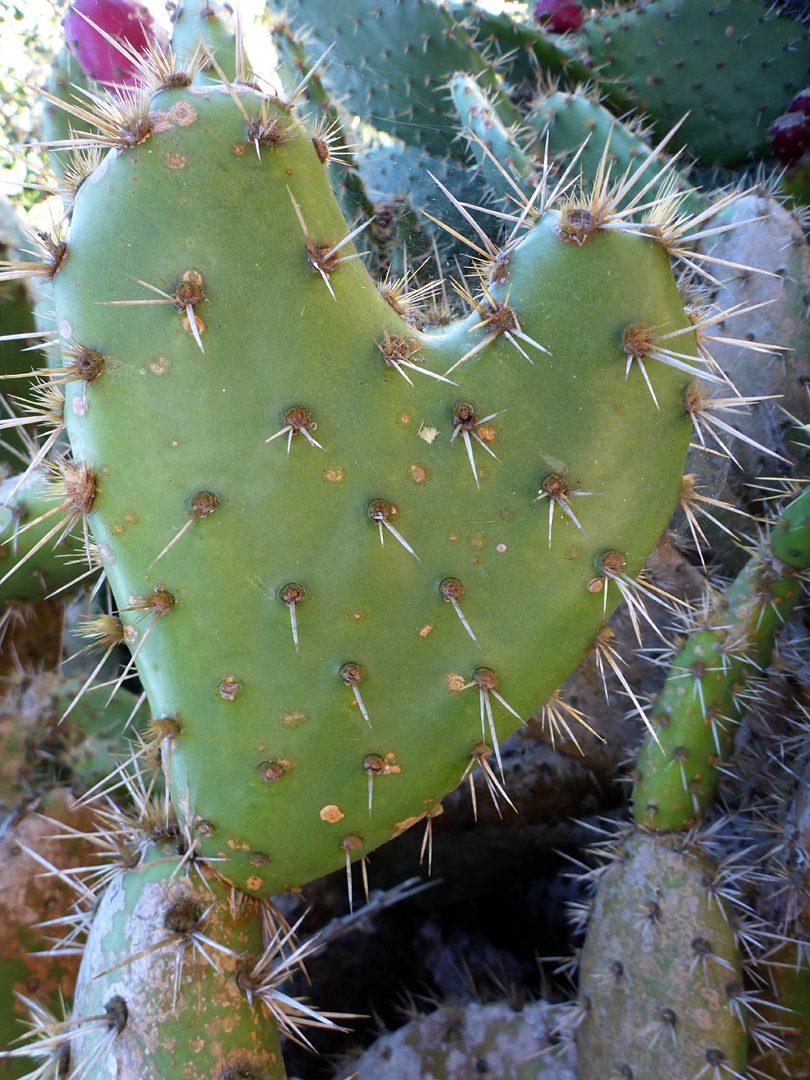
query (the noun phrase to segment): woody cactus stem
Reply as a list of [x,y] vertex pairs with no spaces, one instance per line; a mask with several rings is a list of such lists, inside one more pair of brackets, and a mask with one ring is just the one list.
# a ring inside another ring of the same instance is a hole
[[695,630],[673,661],[668,678],[652,714],[653,735],[648,736],[638,758],[638,778],[634,793],[633,810],[636,822],[654,830],[686,829],[697,821],[712,796],[720,767],[732,748],[734,732],[744,712],[747,685],[768,667],[778,632],[797,603],[802,591],[801,573],[810,567],[810,489],[789,505],[728,590],[723,600]]

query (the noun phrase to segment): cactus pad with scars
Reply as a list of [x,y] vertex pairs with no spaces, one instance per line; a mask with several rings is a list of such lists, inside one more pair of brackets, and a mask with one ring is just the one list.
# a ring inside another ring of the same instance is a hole
[[186,877],[170,844],[147,848],[141,867],[119,872],[100,900],[86,945],[74,1002],[74,1018],[109,1017],[77,1028],[79,1034],[71,1039],[71,1060],[76,1073],[95,1053],[98,1063],[90,1074],[93,1080],[108,1075],[108,1061],[114,1061],[118,1080],[160,1080],[191,1068],[197,1080],[235,1080],[240,1077],[254,1077],[258,1080],[282,1080],[285,1075],[276,1025],[265,1015],[259,1001],[249,1004],[243,984],[253,961],[263,954],[262,923],[256,902],[237,895],[201,865]]
[[604,1080],[609,1076],[648,1080],[693,1080],[707,1064],[734,1071],[717,1075],[739,1075],[745,1061],[747,1033],[731,1006],[728,989],[741,985],[741,960],[733,929],[707,887],[713,876],[713,864],[698,850],[682,849],[674,839],[637,832],[624,842],[601,881],[581,958],[580,997],[586,1016],[576,1032],[580,1080]]
[[[588,206],[549,210],[489,266],[477,311],[433,336],[417,332],[382,299],[349,245],[334,249],[347,233],[309,135],[283,103],[237,88],[247,119],[222,87],[162,91],[153,100],[149,138],[109,157],[77,194],[67,261],[53,280],[60,328],[111,358],[87,389],[68,384],[67,422],[76,461],[91,463],[100,481],[89,521],[124,621],[135,629],[137,666],[155,718],[171,718],[171,780],[175,799],[193,821],[206,822],[200,846],[229,878],[257,896],[301,884],[364,854],[421,818],[475,764],[482,735],[491,748],[552,694],[589,648],[603,620],[604,553],[616,576],[637,574],[678,501],[689,426],[682,395],[690,376],[654,359],[645,362],[661,408],[621,347],[624,329],[643,325],[678,330],[679,352],[691,353],[695,344],[664,249],[648,237],[594,228]],[[464,587],[458,604],[472,635],[439,589],[449,576]],[[346,682],[344,665],[356,664],[363,677]],[[155,306],[109,306],[110,302],[151,300]],[[595,493],[566,504],[561,491]],[[451,369],[456,386],[428,377]],[[607,609],[620,598],[611,581]],[[545,497],[553,475],[557,501]]]

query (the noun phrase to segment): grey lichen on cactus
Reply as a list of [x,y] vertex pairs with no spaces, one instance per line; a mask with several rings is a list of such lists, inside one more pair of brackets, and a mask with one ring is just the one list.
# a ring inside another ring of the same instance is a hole
[[[142,866],[120,873],[106,890],[94,914],[76,990],[70,1048],[72,1067],[94,1077],[106,1074],[108,1060],[114,1060],[120,1080],[160,1080],[172,1074],[178,1061],[194,1064],[195,1075],[206,1080],[222,1080],[227,1076],[256,1076],[271,1080],[285,1077],[276,1024],[267,1022],[261,1003],[262,974],[254,976],[258,960],[263,956],[262,919],[256,902],[234,895],[201,865],[192,877],[181,872],[178,857],[169,845],[146,848]],[[247,994],[253,982],[254,1002]]]

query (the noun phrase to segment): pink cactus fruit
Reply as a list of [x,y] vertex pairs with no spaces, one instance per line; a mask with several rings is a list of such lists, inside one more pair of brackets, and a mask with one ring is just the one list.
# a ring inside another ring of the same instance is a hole
[[810,148],[810,115],[802,111],[792,111],[777,117],[770,126],[768,136],[773,154],[782,164],[792,164],[799,160]]
[[543,24],[544,28],[554,33],[561,33],[578,30],[584,20],[584,14],[580,5],[572,0],[539,0],[535,7],[535,19]]
[[810,87],[807,87],[794,96],[788,104],[786,111],[788,113],[800,112],[810,117]]
[[134,0],[74,0],[66,12],[63,23],[68,46],[86,73],[100,83],[117,86],[136,86],[139,82],[135,63],[100,33],[96,26],[116,41],[126,43],[138,53],[145,53],[154,43],[164,48],[168,39],[165,31],[155,20],[149,9]]

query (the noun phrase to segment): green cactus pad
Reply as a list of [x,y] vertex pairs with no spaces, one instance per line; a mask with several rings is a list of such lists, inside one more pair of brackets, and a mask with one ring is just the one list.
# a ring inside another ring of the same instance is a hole
[[512,198],[516,192],[504,175],[505,171],[521,189],[531,191],[537,179],[535,168],[520,144],[520,136],[524,126],[521,116],[508,99],[504,100],[492,99],[483,91],[475,79],[463,73],[455,73],[448,84],[462,128],[462,136],[469,138],[468,131],[473,137],[470,141],[470,149],[479,166],[481,174],[480,183],[484,190],[488,189],[502,198]]
[[[60,327],[112,358],[86,392],[86,408],[71,407],[81,388],[69,384],[67,414],[74,455],[99,477],[89,522],[124,619],[137,639],[138,669],[155,718],[172,718],[171,779],[175,800],[206,827],[200,846],[239,887],[262,896],[296,886],[363,855],[418,820],[478,761],[477,746],[503,738],[547,699],[585,654],[604,618],[600,556],[617,551],[610,564],[636,575],[680,498],[682,462],[689,439],[682,371],[647,361],[661,407],[657,410],[640,371],[629,371],[621,337],[628,327],[683,328],[683,350],[695,348],[664,249],[645,237],[607,230],[570,242],[590,211],[548,211],[493,267],[499,282],[466,320],[431,336],[414,331],[378,295],[359,260],[330,261],[321,254],[347,234],[310,138],[284,106],[239,88],[243,108],[283,138],[256,153],[248,123],[227,92],[191,87],[155,97],[150,138],[126,152],[110,156],[77,195],[67,262],[54,281]],[[559,505],[549,546],[547,482],[555,476],[565,490],[598,493],[576,501],[577,525]],[[156,298],[138,282],[173,291],[174,300],[149,306],[108,306],[108,302]],[[439,587],[450,577],[464,588],[456,602],[475,639]],[[418,373],[419,366],[456,379],[457,387]],[[340,674],[348,663],[363,669],[359,681]],[[612,585],[607,610],[619,600]]]
[[329,46],[334,45],[324,79],[352,113],[367,118],[379,129],[440,157],[449,153],[463,158],[463,144],[456,140],[456,120],[445,89],[445,81],[456,71],[466,71],[479,78],[485,88],[497,89],[502,84],[474,44],[471,33],[449,7],[440,6],[429,0],[383,0],[371,7],[363,0],[343,0],[339,5],[325,0],[294,0],[285,7],[293,25],[310,28],[312,35],[309,45],[313,60]]
[[770,156],[767,134],[769,124],[783,111],[786,101],[807,84],[810,58],[807,29],[800,23],[779,15],[771,5],[753,0],[652,0],[617,12],[610,8],[584,23],[581,32],[602,83],[617,82],[633,94],[636,110],[649,116],[661,137],[689,111],[678,138],[689,150],[703,164],[732,166],[746,163],[754,156]]
[[675,658],[661,694],[656,701],[651,720],[656,736],[647,738],[639,754],[634,799],[635,821],[658,830],[687,828],[696,821],[711,799],[717,780],[718,768],[732,749],[734,733],[746,708],[746,684],[769,667],[777,634],[801,597],[801,583],[795,571],[810,566],[810,490],[805,491],[789,505],[773,527],[770,540],[744,567],[702,628],[692,633]]
[[[651,156],[652,145],[639,131],[640,124],[619,120],[592,94],[582,90],[569,92],[557,90],[549,93],[541,92],[534,97],[526,121],[540,133],[533,148],[536,154],[545,148],[547,138],[549,153],[566,163],[582,148],[576,165],[587,182],[594,182],[609,139],[608,163],[615,179],[636,169]],[[706,209],[706,202],[693,186],[675,168],[668,168],[661,180],[654,183],[644,197],[645,201],[675,190],[684,196],[680,209],[693,215]],[[648,164],[643,176],[643,187],[651,182],[657,173],[665,169],[665,158]],[[630,193],[623,202],[627,203],[634,193]]]
[[[236,79],[236,55],[237,49],[233,13],[230,5],[211,4],[208,0],[181,0],[172,10],[172,29],[171,48],[179,63],[188,64],[202,46],[213,55],[220,69],[228,79]],[[210,81],[210,74],[214,69],[209,60],[197,78],[198,83]]]
[[476,29],[475,43],[489,59],[497,64],[498,69],[514,91],[522,91],[526,85],[534,86],[540,73],[576,80],[589,79],[593,73],[586,63],[587,55],[581,44],[570,37],[545,33],[536,22],[518,21],[514,13],[501,12],[497,13],[469,5],[471,25]]

